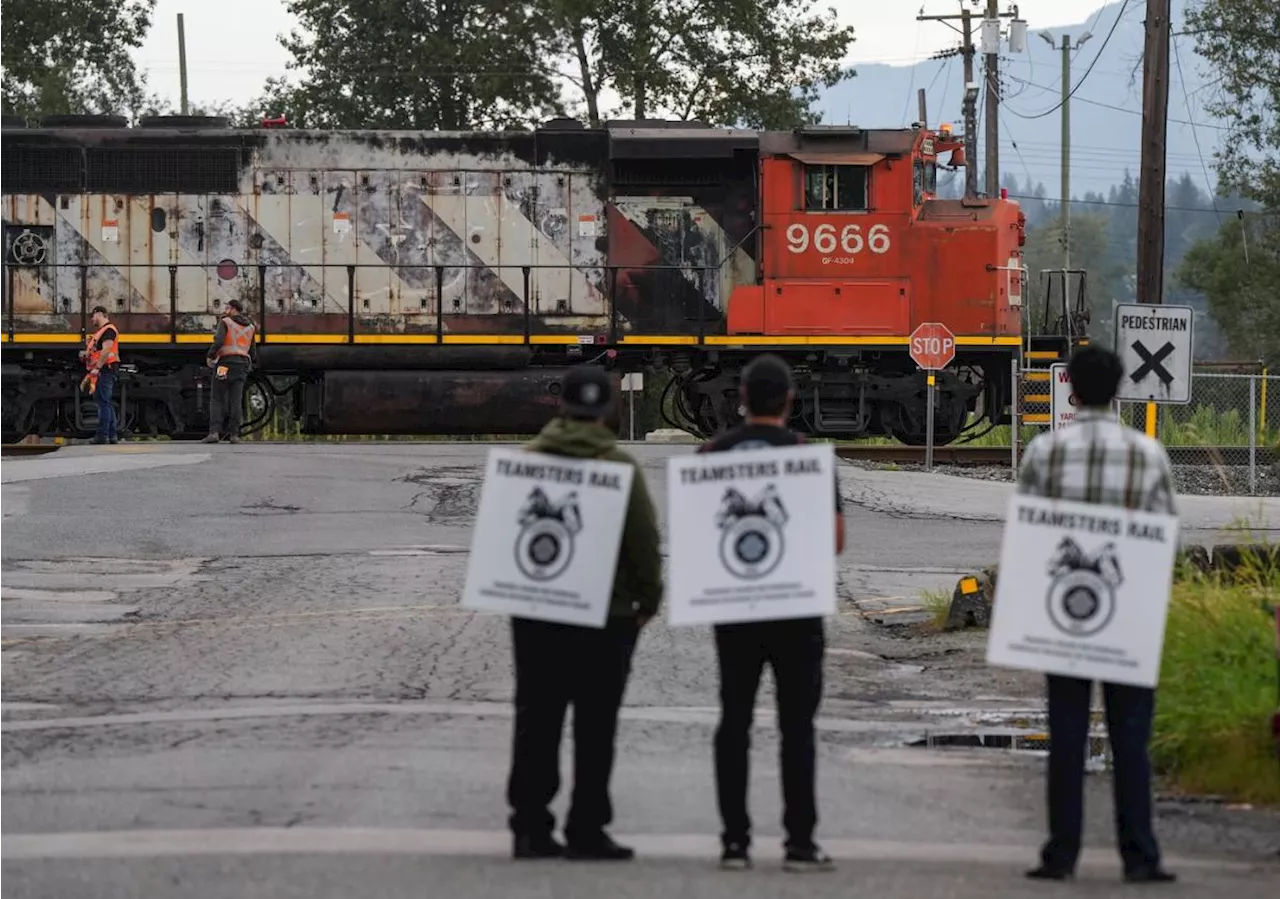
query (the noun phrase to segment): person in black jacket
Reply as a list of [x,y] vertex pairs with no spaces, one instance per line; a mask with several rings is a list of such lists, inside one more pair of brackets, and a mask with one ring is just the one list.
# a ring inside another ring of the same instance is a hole
[[[747,809],[749,745],[755,700],[765,663],[772,666],[777,692],[786,839],[784,867],[789,870],[829,870],[835,865],[813,840],[817,819],[815,791],[816,759],[814,719],[821,701],[825,636],[821,617],[718,625],[715,634],[720,676],[721,717],[715,737],[715,765],[719,808],[723,823],[721,866],[727,868],[750,868],[751,821]],[[741,373],[740,393],[747,420],[740,426],[701,446],[698,452],[716,452],[798,445],[804,439],[786,427],[794,397],[789,367],[777,356],[766,355],[755,358]],[[844,547],[844,522],[837,482],[834,497],[837,555]]]
[[255,349],[254,341],[256,326],[244,313],[241,302],[234,299],[227,302],[227,314],[220,318],[206,361],[214,370],[211,393],[209,434],[201,441],[205,443],[216,443],[223,437],[231,443],[239,443],[244,390]]

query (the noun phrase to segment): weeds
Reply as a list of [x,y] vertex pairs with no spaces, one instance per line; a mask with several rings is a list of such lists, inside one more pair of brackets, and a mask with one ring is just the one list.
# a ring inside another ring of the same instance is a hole
[[931,616],[925,626],[929,631],[939,631],[943,630],[949,614],[952,595],[946,590],[928,590],[921,593],[923,601]]
[[1184,578],[1175,584],[1169,609],[1151,750],[1154,765],[1176,788],[1192,793],[1220,795],[1238,801],[1280,805],[1280,770],[1269,722],[1277,709],[1277,664],[1270,607],[1280,596],[1280,573],[1259,563],[1248,563],[1229,580],[1221,573],[1184,572]]

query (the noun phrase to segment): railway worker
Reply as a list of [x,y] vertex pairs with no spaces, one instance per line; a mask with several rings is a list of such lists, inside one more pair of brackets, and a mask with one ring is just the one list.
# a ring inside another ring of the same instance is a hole
[[86,348],[78,353],[86,366],[87,374],[80,385],[94,394],[97,406],[97,428],[91,444],[118,444],[118,422],[113,400],[114,388],[120,362],[118,329],[110,322],[107,309],[100,305],[93,308],[90,319],[95,332],[86,338]]
[[205,443],[217,443],[221,437],[231,443],[239,443],[244,390],[254,351],[255,324],[244,313],[240,300],[233,299],[227,302],[227,313],[219,321],[206,361],[214,370],[211,393],[209,434],[201,441]]
[[[815,788],[816,758],[814,719],[821,700],[825,643],[823,619],[814,618],[717,625],[714,629],[719,668],[721,715],[715,738],[715,766],[718,803],[723,825],[721,867],[750,868],[751,821],[747,810],[749,747],[754,705],[764,664],[772,666],[776,686],[781,747],[785,868],[792,871],[830,870],[834,863],[813,840],[817,819]],[[776,356],[764,355],[753,360],[742,372],[739,393],[745,412],[745,423],[699,447],[699,452],[748,450],[802,444],[803,438],[786,427],[795,395],[788,365]],[[845,529],[837,480],[834,498],[837,555],[843,550]]]
[[[1120,358],[1109,350],[1092,344],[1073,353],[1067,370],[1078,405],[1074,423],[1036,437],[1027,447],[1017,486],[1019,493],[1176,515],[1172,473],[1167,455],[1159,443],[1121,424],[1111,409],[1124,371]],[[1154,708],[1154,690],[1142,687],[1103,683],[1107,725],[1114,761],[1113,788],[1118,845],[1127,882],[1170,882],[1177,878],[1162,868],[1160,852],[1152,827],[1151,769],[1148,752]],[[1048,674],[1047,683],[1050,744],[1047,784],[1049,838],[1041,850],[1039,867],[1026,873],[1031,879],[1064,880],[1073,876],[1081,846],[1085,752],[1089,730],[1092,681]]]
[[[513,751],[507,792],[515,858],[529,859],[565,856],[571,859],[624,861],[634,857],[634,851],[613,841],[604,828],[613,821],[609,788],[618,718],[640,629],[658,612],[663,587],[656,516],[641,471],[633,458],[617,448],[615,435],[603,422],[614,399],[611,383],[602,369],[586,364],[576,366],[563,378],[560,412],[526,448],[539,453],[622,462],[635,467],[606,627],[599,629],[513,617],[511,624],[514,644],[515,708]],[[574,705],[574,786],[564,830],[565,846],[553,837],[555,819],[548,808],[560,786],[559,749],[566,708]]]

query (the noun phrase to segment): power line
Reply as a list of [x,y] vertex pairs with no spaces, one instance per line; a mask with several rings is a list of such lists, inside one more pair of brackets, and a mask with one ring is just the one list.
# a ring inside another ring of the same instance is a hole
[[1063,104],[1069,101],[1088,78],[1113,36],[1129,4],[1129,0],[1124,1],[1111,28],[1094,58],[1079,81],[1070,90],[1066,96],[1048,110],[1032,115],[1025,115],[1012,109],[1009,110],[1017,117],[1029,120],[1039,119],[1049,115],[1061,108]]
[[[1140,111],[1082,97],[1076,97],[1077,102],[1109,109],[1131,115],[1141,116],[1144,114]],[[1200,122],[1199,127],[1226,132],[1231,131],[1230,127]],[[1053,90],[1045,85],[1025,81],[1013,75],[1009,75],[1012,79],[1042,90]],[[1170,117],[1169,121],[1186,125],[1195,125],[1192,121],[1178,119]],[[1022,118],[1037,118],[1034,116],[1018,116]]]
[[[1189,96],[1184,82],[1182,86],[1184,100],[1189,116],[1192,120],[1192,133],[1201,167],[1205,177],[1206,185],[1209,195],[1213,203],[1214,210],[1221,223],[1221,216],[1217,207],[1214,187],[1210,179],[1208,169],[1204,159],[1198,134],[1198,129],[1194,122],[1194,114],[1192,110]],[[1178,43],[1176,37],[1171,39],[1175,60],[1181,80],[1182,76],[1182,68]]]
[[[1094,206],[1125,208],[1138,208],[1138,203],[1073,198],[1071,202],[1085,207]],[[1045,203],[1060,203],[1062,198],[1009,193],[1010,199],[1037,201]],[[1217,213],[1218,209],[1202,207],[1166,205],[1165,210],[1202,213]],[[1273,216],[1280,215],[1280,210],[1258,210],[1248,213],[1255,216]]]

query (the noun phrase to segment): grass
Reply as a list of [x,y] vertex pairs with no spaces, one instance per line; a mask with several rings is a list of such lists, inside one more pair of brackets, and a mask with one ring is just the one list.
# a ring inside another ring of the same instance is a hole
[[1177,789],[1187,793],[1218,795],[1233,801],[1280,805],[1280,769],[1269,721],[1280,705],[1277,695],[1277,664],[1272,613],[1264,607],[1280,598],[1280,573],[1254,568],[1232,584],[1218,576],[1191,572],[1175,583],[1168,616],[1151,751],[1154,767]]
[[945,590],[926,590],[921,593],[925,606],[930,614],[930,618],[926,625],[927,629],[931,631],[941,631],[947,620],[952,597],[951,593]]

